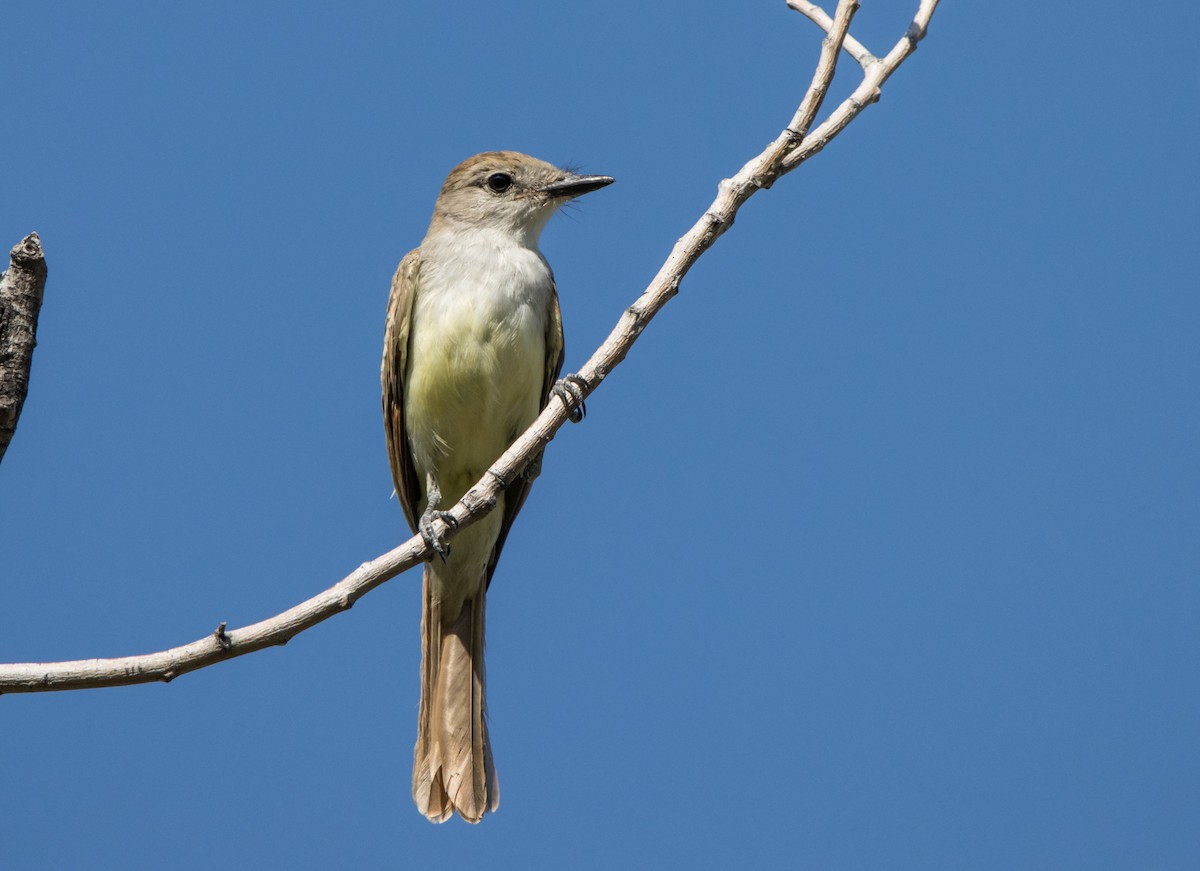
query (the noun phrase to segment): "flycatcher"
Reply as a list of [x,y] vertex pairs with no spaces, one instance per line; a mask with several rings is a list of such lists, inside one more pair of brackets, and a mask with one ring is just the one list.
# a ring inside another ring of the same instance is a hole
[[452,550],[434,534],[434,522],[468,490],[538,415],[552,392],[580,395],[577,387],[557,380],[564,357],[561,315],[551,268],[537,246],[549,217],[566,201],[612,183],[612,177],[575,174],[515,151],[481,153],[454,168],[444,183],[423,243],[401,261],[391,285],[381,375],[387,445],[395,489],[408,521],[440,554],[425,568],[423,584],[421,692],[418,733],[414,754],[413,793],[415,804],[431,821],[444,822],[455,812],[472,824],[499,806],[499,790],[484,714],[484,629],[486,592],[507,534],[530,489],[532,475],[522,475],[503,490],[494,511],[455,537]]

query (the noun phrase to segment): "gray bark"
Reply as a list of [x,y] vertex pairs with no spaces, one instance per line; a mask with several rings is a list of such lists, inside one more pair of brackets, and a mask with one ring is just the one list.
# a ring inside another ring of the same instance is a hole
[[32,232],[11,250],[10,267],[0,275],[0,461],[4,456],[15,430],[27,394],[33,350],[36,344],[36,329],[47,273],[46,265],[38,235]]

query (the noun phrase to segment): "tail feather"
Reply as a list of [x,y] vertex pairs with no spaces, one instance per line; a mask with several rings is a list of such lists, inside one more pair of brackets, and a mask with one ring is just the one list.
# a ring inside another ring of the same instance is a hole
[[443,822],[456,811],[468,822],[479,822],[486,812],[498,809],[499,791],[485,720],[484,639],[485,585],[481,583],[479,593],[464,603],[459,614],[447,626],[439,602],[432,600],[428,567],[424,584],[422,623],[423,651],[418,737],[414,753],[413,798],[419,810],[433,822]]

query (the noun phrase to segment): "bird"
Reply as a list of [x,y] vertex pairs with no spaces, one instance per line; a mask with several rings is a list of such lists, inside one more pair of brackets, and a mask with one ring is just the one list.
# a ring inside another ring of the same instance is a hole
[[438,535],[436,520],[455,526],[447,508],[455,504],[536,417],[555,393],[578,415],[583,403],[578,375],[559,380],[564,352],[562,320],[553,273],[537,242],[549,218],[567,201],[613,183],[611,176],[580,174],[515,151],[488,151],[464,160],[449,173],[437,198],[429,228],[419,247],[400,260],[389,294],[381,374],[383,414],[388,455],[396,493],[410,527],[435,551],[423,574],[421,688],[413,773],[413,798],[418,810],[433,822],[444,822],[455,814],[473,824],[499,807],[499,788],[485,716],[484,631],[487,592],[503,546],[540,466],[540,456],[523,474],[504,484],[493,511],[455,536],[451,546]]

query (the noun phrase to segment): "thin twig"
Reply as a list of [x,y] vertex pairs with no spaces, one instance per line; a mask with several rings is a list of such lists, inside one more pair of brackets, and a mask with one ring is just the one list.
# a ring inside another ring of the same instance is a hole
[[419,535],[399,547],[360,567],[332,587],[282,613],[257,623],[233,630],[226,630],[224,622],[213,632],[189,644],[154,653],[124,657],[45,663],[0,664],[0,693],[10,693],[95,688],[161,681],[168,682],[182,674],[268,647],[286,644],[295,635],[351,607],[357,599],[384,582],[427,559],[426,545]]
[[[716,199],[699,220],[677,243],[647,289],[624,313],[613,330],[578,373],[589,395],[621,361],[655,314],[674,296],[690,267],[732,223],[737,211],[748,198],[825,146],[867,104],[845,102],[811,134],[798,141],[794,130],[809,125],[830,82],[857,0],[840,0],[813,82],[791,123],[760,155],[746,164],[733,178],[721,181]],[[363,565],[333,587],[276,616],[244,628],[212,633],[190,644],[158,653],[114,659],[96,659],[71,662],[0,665],[0,692],[25,692],[107,686],[170,680],[180,674],[273,645],[282,644],[300,632],[348,608],[361,596],[408,568],[432,557],[431,549],[418,534],[385,555]],[[447,539],[482,517],[494,506],[503,483],[523,471],[568,420],[571,411],[561,399],[550,404],[451,510],[457,528],[445,530]],[[938,0],[923,0],[907,34],[887,57],[874,63],[856,94],[866,87],[874,93],[911,52],[923,34]]]
[[[794,150],[807,135],[813,120],[827,93],[835,72],[840,49],[848,34],[850,22],[860,5],[856,0],[839,0],[834,19],[824,40],[812,82],[793,118],[768,149],[751,163],[756,166],[752,177],[754,186],[760,188],[769,188],[780,174],[780,168],[785,155]],[[755,192],[751,188],[744,188],[742,202]]]
[[[803,14],[828,33],[832,31],[833,21],[823,9],[807,0],[787,0],[787,5],[794,10]],[[865,70],[869,66],[877,61],[876,57],[852,36],[847,35],[844,40],[843,49]]]
[[848,125],[865,108],[878,100],[882,86],[895,71],[916,49],[919,42],[926,34],[929,22],[938,4],[938,0],[921,0],[918,11],[905,34],[884,58],[878,60],[864,71],[864,79],[851,95],[836,108],[827,119],[807,136],[804,142],[784,159],[782,173],[790,172],[801,163],[818,153]]

